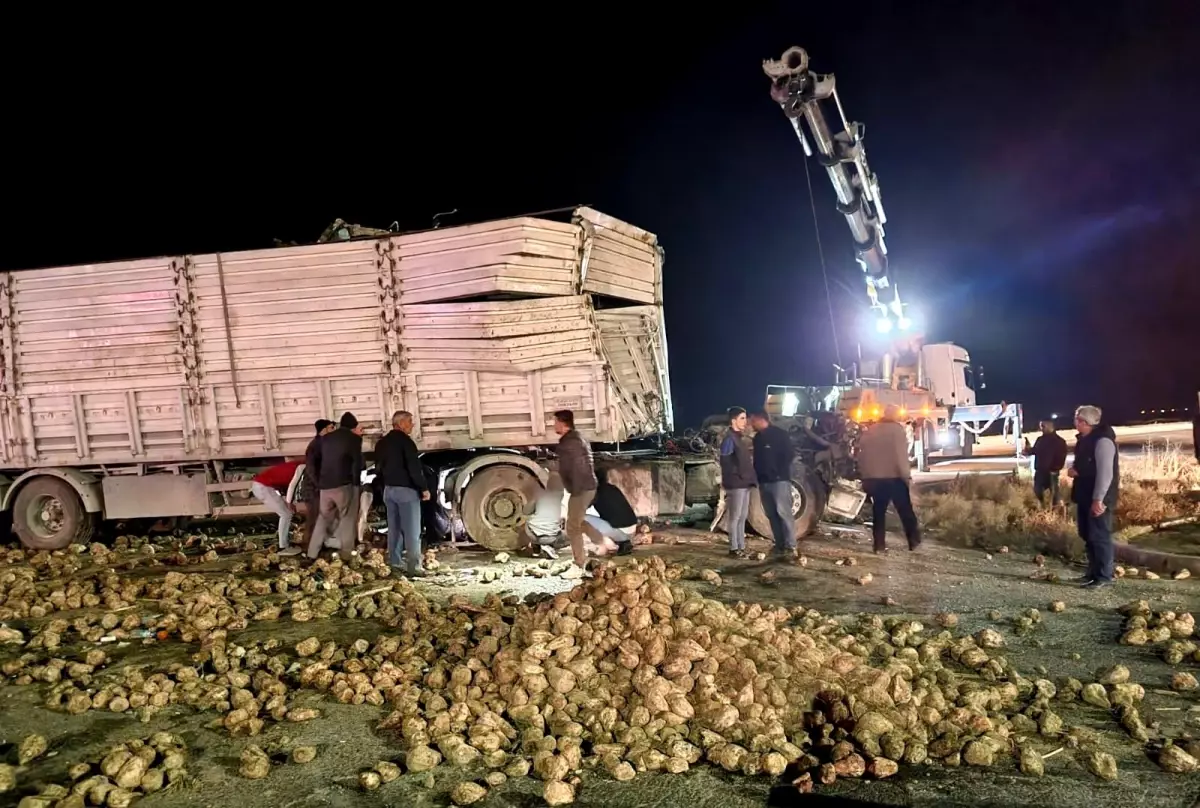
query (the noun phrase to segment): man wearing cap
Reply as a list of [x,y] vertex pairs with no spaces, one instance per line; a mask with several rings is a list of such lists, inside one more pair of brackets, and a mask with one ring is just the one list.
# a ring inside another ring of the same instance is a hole
[[317,445],[321,438],[338,427],[333,421],[326,419],[318,419],[315,423],[315,436],[307,446],[305,454],[305,469],[301,479],[298,483],[300,491],[294,498],[289,497],[289,501],[300,500],[304,505],[304,518],[301,543],[305,548],[309,544],[318,515],[319,505],[319,490],[316,484],[314,458]]
[[318,515],[308,546],[307,555],[310,560],[316,559],[329,532],[329,522],[337,518],[335,533],[341,558],[345,561],[350,560],[355,546],[359,490],[364,463],[362,451],[362,429],[354,415],[347,411],[341,416],[338,428],[316,441],[310,471],[319,491]]

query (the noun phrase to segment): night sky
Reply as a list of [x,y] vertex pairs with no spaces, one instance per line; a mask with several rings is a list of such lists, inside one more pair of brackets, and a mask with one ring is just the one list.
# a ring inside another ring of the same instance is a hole
[[[1193,2],[1006,2],[924,2],[740,4],[671,15],[641,6],[504,6],[494,21],[450,9],[441,21],[434,6],[404,15],[311,17],[312,29],[293,36],[282,23],[251,33],[251,25],[169,36],[89,37],[87,50],[64,42],[8,86],[4,181],[9,234],[0,259],[3,269],[268,246],[273,238],[312,242],[332,219],[421,230],[437,212],[458,208],[448,225],[584,203],[658,233],[666,252],[665,291],[677,426],[690,426],[732,404],[757,406],[768,383],[830,384],[835,356],[800,145],[769,91],[760,63],[794,44],[808,49],[814,70],[835,73],[848,118],[865,123],[869,162],[881,181],[893,275],[934,338],[958,341],[986,371],[986,400],[1022,401],[1029,419],[1095,402],[1121,421],[1148,407],[1195,407],[1200,369],[1200,6]],[[813,179],[843,358],[851,355],[866,299],[850,236],[823,171],[812,162]]]

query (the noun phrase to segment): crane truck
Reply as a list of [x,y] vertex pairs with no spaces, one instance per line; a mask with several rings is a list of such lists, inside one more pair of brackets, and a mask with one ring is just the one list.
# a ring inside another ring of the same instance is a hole
[[[852,364],[849,372],[839,369],[832,396],[827,397],[826,406],[855,424],[866,425],[879,419],[887,405],[897,405],[909,428],[911,456],[922,471],[933,453],[970,457],[975,438],[999,424],[1018,458],[1021,452],[1021,405],[1013,403],[981,404],[977,402],[977,383],[967,349],[950,342],[927,343],[915,327],[890,271],[884,229],[887,220],[877,175],[870,169],[864,143],[864,125],[847,119],[833,74],[810,71],[808,53],[801,47],[790,47],[779,59],[763,61],[763,71],[771,81],[770,94],[792,125],[806,156],[815,158],[826,171],[837,198],[837,209],[845,217],[854,240],[857,260],[863,272],[869,309],[875,317],[875,332],[888,343],[876,357]],[[804,398],[802,389],[779,386],[768,389],[768,403],[775,414],[795,417],[794,403]]]

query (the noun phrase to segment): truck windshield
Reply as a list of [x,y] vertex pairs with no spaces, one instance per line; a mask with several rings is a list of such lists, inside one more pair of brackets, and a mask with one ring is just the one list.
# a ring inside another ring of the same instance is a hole
[[967,363],[962,363],[962,367],[964,376],[963,380],[966,388],[970,390],[975,390],[973,367]]

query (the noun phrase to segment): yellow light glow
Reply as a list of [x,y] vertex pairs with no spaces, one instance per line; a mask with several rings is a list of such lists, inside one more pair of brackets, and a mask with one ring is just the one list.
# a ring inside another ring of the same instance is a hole
[[924,406],[922,409],[922,414],[928,416],[930,412],[930,408],[928,406]]
[[907,415],[907,410],[904,406],[899,409],[899,413],[902,417]]
[[872,408],[871,413],[872,418],[878,418],[880,414],[880,408],[877,406]]
[[856,408],[853,414],[853,418],[857,421],[862,420],[862,408]]

